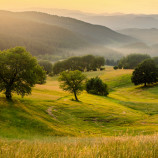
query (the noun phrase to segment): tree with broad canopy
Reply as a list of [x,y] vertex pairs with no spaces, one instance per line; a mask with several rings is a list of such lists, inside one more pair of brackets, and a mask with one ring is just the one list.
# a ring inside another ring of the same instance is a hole
[[86,78],[87,77],[83,74],[82,73],[81,71],[77,70],[73,71],[71,71],[65,72],[67,71],[62,72],[59,78],[59,82],[61,82],[60,87],[64,90],[74,94],[76,101],[79,101],[77,97],[77,93],[78,95],[82,90],[83,92],[84,86],[84,84],[83,83]]
[[157,68],[155,63],[154,60],[150,59],[147,59],[145,60],[137,66],[133,73],[132,78],[131,77],[132,82],[136,85],[139,85],[144,84],[145,87],[148,84],[150,84],[158,82],[158,68]]
[[37,61],[36,58],[32,57],[32,55],[28,52],[27,52],[25,48],[21,47],[14,47],[16,48],[7,49],[9,50],[0,51],[0,89],[1,93],[3,90],[5,94],[7,99],[12,99],[12,94],[13,92],[18,94],[19,95],[24,96],[31,93],[31,88],[36,84],[41,84],[45,83],[46,78],[46,74],[44,70],[39,66]]

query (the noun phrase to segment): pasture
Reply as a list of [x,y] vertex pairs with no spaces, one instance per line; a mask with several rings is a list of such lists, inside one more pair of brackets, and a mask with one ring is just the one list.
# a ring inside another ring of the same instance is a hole
[[37,85],[33,88],[32,95],[26,96],[22,98],[16,95],[13,96],[13,101],[7,102],[3,94],[1,94],[0,99],[0,157],[14,157],[18,158],[25,157],[93,157],[119,157],[156,157],[158,150],[158,139],[157,135],[158,129],[158,87],[157,85],[146,88],[139,86],[135,86],[131,83],[131,79],[132,70],[113,70],[112,67],[107,67],[105,71],[89,72],[85,73],[88,78],[98,76],[108,84],[110,93],[108,97],[94,95],[88,94],[84,91],[79,97],[80,102],[73,101],[73,95],[63,91],[59,88],[59,84],[57,80],[57,76],[47,78],[47,83],[43,85]]

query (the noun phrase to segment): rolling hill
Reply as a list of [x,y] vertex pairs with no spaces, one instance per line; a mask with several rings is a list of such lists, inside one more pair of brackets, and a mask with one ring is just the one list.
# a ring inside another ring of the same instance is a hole
[[118,32],[131,36],[140,40],[143,42],[147,43],[148,45],[152,45],[158,43],[158,29],[155,28],[145,29],[132,28],[128,29],[118,30]]
[[[0,17],[1,21],[0,26],[0,50],[5,49],[19,45],[24,46],[35,56],[49,54],[58,55],[65,54],[72,51],[74,55],[78,52],[86,53],[90,54],[91,52],[95,53],[94,50],[97,49],[96,54],[107,52],[111,49],[105,48],[111,45],[122,45],[134,41],[134,39],[130,37],[116,32],[106,27],[102,26],[89,24],[75,19],[68,18],[51,15],[43,13],[33,12],[23,12],[19,13],[3,11],[0,11]],[[113,52],[117,54],[117,51],[110,50]],[[97,51],[100,49],[100,52]]]
[[109,97],[107,97],[92,95],[85,92],[79,95],[80,102],[76,102],[71,99],[75,96],[63,91],[59,88],[59,84],[56,77],[48,77],[46,85],[37,85],[33,88],[32,95],[22,98],[14,94],[12,102],[7,102],[3,94],[0,94],[0,137],[4,138],[29,139],[41,139],[54,136],[75,136],[79,137],[92,136],[107,136],[122,135],[126,134],[131,135],[141,135],[152,134],[158,132],[158,128],[157,124],[158,118],[158,86],[144,88],[140,86],[134,86],[131,82],[131,76],[132,70],[113,70],[111,66],[104,71],[90,72],[85,73],[88,78],[99,76],[108,84],[110,91]]
[[92,13],[83,12],[75,10],[56,9],[52,8],[29,8],[24,10],[30,11],[34,10],[35,11],[47,13],[54,15],[56,15],[70,17],[84,21],[92,24],[105,26],[115,30],[121,29],[132,28],[139,28],[143,29],[158,28],[158,14],[132,14],[114,13],[102,13],[98,14]]
[[44,54],[52,54],[56,52],[58,53],[64,49],[76,49],[78,48],[87,46],[88,44],[81,36],[67,29],[56,26],[46,24],[32,21],[30,20],[15,16],[11,13],[5,12],[1,12],[0,15],[1,22],[0,27],[0,49],[4,49],[12,47],[19,45],[21,46],[25,46],[31,53],[35,55]]
[[138,52],[136,53],[142,52],[147,53],[153,56],[157,56],[158,54],[157,55],[158,49],[157,45],[158,43],[158,29],[154,28],[148,29],[129,28],[129,29],[118,30],[118,32],[125,34],[138,39],[143,42],[139,42],[131,44],[126,45],[123,47],[121,47],[125,49],[124,51],[126,50],[130,52]]

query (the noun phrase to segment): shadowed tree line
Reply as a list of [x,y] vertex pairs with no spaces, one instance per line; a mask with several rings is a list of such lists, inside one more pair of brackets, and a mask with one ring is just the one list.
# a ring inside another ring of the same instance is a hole
[[146,54],[129,54],[131,55],[127,55],[127,56],[122,58],[119,62],[118,64],[118,68],[120,69],[124,68],[122,69],[132,69],[136,68],[137,65],[146,59],[152,58],[148,55]]
[[100,57],[91,55],[86,55],[88,56],[76,57],[72,57],[66,60],[62,61],[56,62],[53,67],[53,71],[54,75],[56,75],[64,71],[71,71],[78,70],[83,72],[86,71],[97,71],[97,69],[103,70],[102,69],[101,67],[105,65],[105,61],[104,57]]

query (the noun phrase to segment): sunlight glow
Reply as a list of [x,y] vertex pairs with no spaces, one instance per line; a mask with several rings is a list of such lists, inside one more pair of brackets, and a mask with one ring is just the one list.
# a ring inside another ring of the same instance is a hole
[[0,0],[0,9],[20,9],[33,8],[31,7],[52,8],[65,9],[76,10],[80,10],[85,12],[102,13],[112,13],[116,12],[125,13],[147,13],[145,14],[154,13],[158,13],[157,7],[158,9],[158,1],[156,0]]

